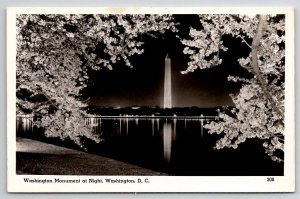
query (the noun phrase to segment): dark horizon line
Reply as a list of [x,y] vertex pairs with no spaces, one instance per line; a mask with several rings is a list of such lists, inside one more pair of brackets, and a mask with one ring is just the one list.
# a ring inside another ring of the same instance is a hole
[[101,115],[99,116],[86,116],[83,118],[153,118],[163,118],[180,119],[207,119],[209,118],[214,119],[218,116],[207,116],[203,115],[197,116],[184,116],[178,115],[180,116],[174,115],[176,116],[166,116],[148,115],[115,115],[111,116],[105,115]]

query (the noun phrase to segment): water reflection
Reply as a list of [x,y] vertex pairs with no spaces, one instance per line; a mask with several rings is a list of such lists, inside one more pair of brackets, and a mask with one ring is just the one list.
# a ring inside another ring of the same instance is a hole
[[[85,118],[85,124],[91,126],[94,131],[107,137],[107,139],[112,139],[119,136],[138,136],[134,134],[140,134],[144,135],[150,130],[152,137],[158,137],[161,139],[162,143],[164,161],[169,164],[171,162],[172,152],[172,146],[176,140],[176,135],[177,129],[182,129],[182,123],[184,123],[184,132],[186,133],[192,130],[188,128],[193,128],[192,132],[193,131],[198,131],[203,138],[203,124],[205,120],[208,120],[212,118],[201,118],[191,119],[182,118],[178,119],[173,117],[174,118],[158,118],[153,116],[149,118],[120,117],[116,118],[110,117],[91,117]],[[32,132],[33,128],[32,122],[33,116],[27,116],[25,117],[17,117],[17,132],[27,133]],[[196,123],[199,125],[192,125]]]
[[171,158],[172,141],[172,127],[170,123],[164,123],[163,130],[163,144],[164,154],[164,158],[167,163],[169,163]]
[[[173,117],[167,118],[157,118],[153,116],[148,118],[121,117],[117,118],[108,117],[88,118],[85,119],[85,123],[93,127],[94,131],[102,134],[110,139],[120,136],[139,136],[134,134],[141,134],[144,135],[151,131],[151,137],[158,137],[161,139],[162,143],[164,161],[168,164],[171,162],[172,154],[172,146],[176,140],[176,133],[178,129],[182,129],[182,125],[184,124],[184,132],[190,131],[192,130],[188,128],[193,128],[192,131],[197,131],[203,138],[203,125],[205,120],[209,120],[213,118],[188,118],[190,119]],[[141,135],[138,137],[142,137]],[[143,142],[143,140],[140,141]]]
[[33,127],[32,123],[33,119],[33,116],[29,115],[24,115],[26,116],[18,117],[17,117],[16,121],[17,127],[16,125],[17,131],[17,132],[26,133],[32,133]]
[[[91,126],[94,132],[101,134],[104,141],[98,144],[89,143],[86,147],[92,152],[105,156],[138,165],[155,170],[165,172],[172,175],[182,175],[187,176],[192,175],[205,176],[212,175],[216,176],[251,175],[283,175],[283,165],[277,164],[270,160],[261,149],[261,143],[255,141],[246,143],[241,147],[236,150],[227,149],[221,150],[214,150],[215,143],[220,138],[219,135],[213,135],[207,136],[207,130],[202,126],[209,120],[215,119],[212,117],[157,117],[153,116],[145,117],[135,117],[125,116],[113,117],[93,117],[85,118],[84,124]],[[39,133],[33,134],[32,116],[17,117],[17,134],[21,136],[35,137]]]

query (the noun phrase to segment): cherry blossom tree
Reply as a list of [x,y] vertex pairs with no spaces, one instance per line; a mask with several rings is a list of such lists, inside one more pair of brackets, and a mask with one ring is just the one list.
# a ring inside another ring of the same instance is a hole
[[[34,124],[45,129],[45,136],[58,137],[62,139],[69,138],[75,141],[79,145],[81,145],[81,138],[86,137],[98,142],[100,140],[98,136],[93,133],[91,128],[83,123],[86,113],[84,109],[87,105],[80,94],[80,92],[86,85],[88,78],[87,72],[88,68],[96,70],[105,67],[111,70],[116,62],[123,63],[129,67],[132,67],[130,57],[143,53],[143,43],[140,37],[145,34],[155,37],[167,30],[175,30],[171,15],[106,15],[98,14],[94,15],[76,14],[61,15],[55,14],[40,15],[34,14],[22,14],[17,16],[17,52],[16,56],[17,70],[16,74],[17,80],[17,114],[30,113],[40,118]],[[100,48],[102,53],[96,50]]]
[[191,72],[199,68],[204,69],[213,67],[222,63],[220,52],[224,52],[228,49],[223,43],[222,36],[228,35],[245,43],[250,52],[247,58],[242,58],[238,59],[240,66],[248,70],[249,73],[253,74],[253,78],[248,79],[237,76],[229,76],[227,80],[242,83],[242,86],[238,93],[230,94],[236,108],[219,110],[219,117],[218,121],[212,121],[204,126],[211,133],[223,134],[224,135],[216,144],[215,148],[219,149],[227,147],[236,149],[240,144],[251,138],[257,138],[263,140],[263,146],[267,155],[269,155],[273,161],[279,162],[283,161],[284,142],[284,94],[285,84],[284,80],[285,66],[285,19],[283,15],[258,15],[254,16],[240,15],[221,15],[198,15],[203,28],[199,30],[191,28],[190,33],[191,39],[182,39],[181,41],[185,46],[184,53],[190,55],[190,60],[188,64],[188,68],[181,73],[185,74]]

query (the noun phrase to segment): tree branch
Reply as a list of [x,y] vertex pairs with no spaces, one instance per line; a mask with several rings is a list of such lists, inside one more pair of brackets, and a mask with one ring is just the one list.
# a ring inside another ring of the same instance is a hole
[[242,43],[244,43],[250,48],[252,48],[250,44],[244,39],[244,36],[242,36],[238,35],[237,37],[242,39]]

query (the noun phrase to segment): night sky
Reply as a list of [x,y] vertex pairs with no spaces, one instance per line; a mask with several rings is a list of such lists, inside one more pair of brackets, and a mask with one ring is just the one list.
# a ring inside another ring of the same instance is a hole
[[[237,92],[240,86],[235,83],[228,82],[226,77],[230,74],[235,75],[249,76],[245,70],[238,65],[237,59],[242,56],[245,58],[250,51],[246,45],[241,43],[238,39],[233,39],[228,36],[223,37],[224,44],[230,49],[226,52],[220,54],[223,61],[222,65],[217,66],[210,69],[200,70],[196,70],[192,73],[183,75],[179,72],[187,68],[188,56],[182,53],[183,47],[178,39],[176,38],[174,33],[167,33],[161,38],[155,38],[148,36],[143,36],[144,46],[145,51],[142,55],[131,58],[134,68],[129,68],[123,64],[115,65],[112,71],[105,69],[98,71],[91,71],[90,75],[91,77],[88,87],[84,91],[84,96],[90,98],[90,105],[109,107],[146,106],[158,106],[162,107],[163,103],[164,67],[164,60],[167,52],[171,58],[172,82],[172,101],[173,107],[186,107],[197,106],[201,108],[214,107],[222,105],[233,105],[228,93]],[[195,15],[176,15],[174,19],[180,23],[178,35],[184,38],[188,38],[189,27],[200,29],[201,25]]]

